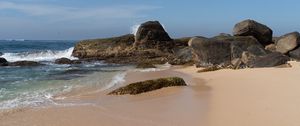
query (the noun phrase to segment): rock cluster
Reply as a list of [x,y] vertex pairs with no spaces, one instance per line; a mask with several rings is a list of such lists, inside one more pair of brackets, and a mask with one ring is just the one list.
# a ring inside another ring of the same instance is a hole
[[210,38],[198,36],[194,37],[188,37],[177,39],[172,39],[165,30],[163,26],[157,21],[149,21],[141,24],[135,36],[133,35],[127,35],[113,38],[90,40],[83,40],[76,45],[74,50],[73,55],[81,59],[92,59],[103,60],[107,62],[118,63],[130,63],[137,64],[143,62],[147,62],[151,64],[160,64],[168,62],[173,65],[194,64],[198,67],[205,67],[220,66],[229,67],[237,69],[248,67],[270,67],[287,63],[291,58],[293,59],[300,60],[300,47],[299,49],[300,36],[298,32],[294,32],[278,37],[273,37],[273,32],[270,27],[253,20],[245,20],[236,24],[233,29],[233,35],[222,33],[220,35]]

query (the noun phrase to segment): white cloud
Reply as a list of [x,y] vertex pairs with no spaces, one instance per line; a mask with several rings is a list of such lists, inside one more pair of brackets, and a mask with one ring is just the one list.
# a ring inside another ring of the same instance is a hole
[[23,14],[24,15],[28,16],[43,17],[48,17],[52,19],[67,20],[78,19],[83,18],[96,17],[101,19],[110,18],[131,18],[141,16],[141,12],[146,11],[158,9],[161,7],[143,5],[139,5],[113,6],[108,6],[93,8],[82,8],[76,7],[60,6],[54,5],[34,4],[30,4],[18,3],[14,2],[0,1],[0,11],[4,11],[3,10],[7,11],[11,10],[16,11]]

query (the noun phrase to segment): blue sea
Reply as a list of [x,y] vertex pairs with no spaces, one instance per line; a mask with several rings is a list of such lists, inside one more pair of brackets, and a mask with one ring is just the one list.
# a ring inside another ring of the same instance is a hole
[[112,64],[107,64],[100,61],[90,62],[86,62],[81,64],[71,65],[62,65],[54,64],[54,61],[59,58],[65,57],[71,59],[77,59],[71,56],[72,52],[77,41],[69,40],[71,41],[49,40],[0,40],[0,52],[4,53],[1,57],[6,58],[9,62],[22,61],[24,60],[41,62],[46,65],[34,67],[0,67],[0,109],[7,109],[23,107],[33,107],[53,104],[57,104],[53,98],[54,96],[69,92],[75,89],[88,87],[99,90],[105,90],[123,81],[125,75],[125,71],[133,67],[131,66]]

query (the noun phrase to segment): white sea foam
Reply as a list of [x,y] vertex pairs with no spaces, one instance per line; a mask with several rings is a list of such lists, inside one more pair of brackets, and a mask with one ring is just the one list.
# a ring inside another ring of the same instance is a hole
[[109,84],[108,84],[104,87],[100,90],[106,90],[111,88],[115,86],[124,82],[125,82],[125,77],[127,73],[125,72],[121,73],[119,73],[113,77]]
[[77,59],[71,55],[74,49],[74,47],[68,49],[60,51],[54,51],[50,50],[38,52],[30,53],[3,53],[5,54],[1,56],[11,62],[27,60],[28,61],[52,61],[56,59],[65,57],[66,58],[73,59]]
[[139,26],[140,28],[140,24],[136,25],[133,25],[131,28],[131,34],[137,35],[135,34],[137,33]]

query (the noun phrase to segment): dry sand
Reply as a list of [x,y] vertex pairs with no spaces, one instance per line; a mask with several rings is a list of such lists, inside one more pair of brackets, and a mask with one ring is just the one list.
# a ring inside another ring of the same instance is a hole
[[159,90],[134,96],[124,95],[126,96],[110,96],[106,95],[107,91],[92,93],[85,93],[78,95],[71,95],[62,102],[78,101],[89,104],[77,106],[67,106],[40,108],[32,108],[0,113],[0,126],[121,126],[201,126],[295,126],[300,125],[300,82],[300,64],[293,62],[293,68],[268,68],[254,69],[232,70],[222,70],[204,73],[196,73],[197,69],[195,67],[173,68],[169,70],[154,72],[130,72],[126,77],[126,83],[168,76],[178,76],[183,77],[190,86],[184,87],[172,87]]

